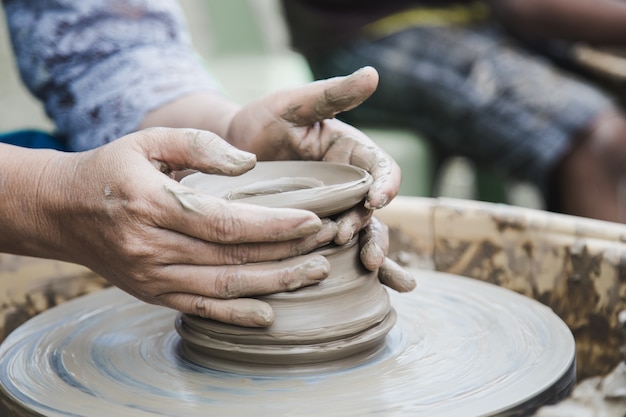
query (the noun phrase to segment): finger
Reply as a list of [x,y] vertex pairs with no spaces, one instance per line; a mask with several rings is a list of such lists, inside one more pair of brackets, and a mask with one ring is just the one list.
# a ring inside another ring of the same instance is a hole
[[328,261],[324,256],[311,254],[278,262],[248,264],[236,266],[215,266],[171,265],[162,267],[158,275],[151,278],[152,293],[158,296],[169,293],[184,293],[200,295],[213,298],[228,299],[262,295],[294,290],[299,288],[316,284],[327,277],[330,271],[330,266]]
[[[153,204],[162,208],[155,213],[155,223],[162,227],[180,232],[209,242],[224,243],[269,242],[284,241],[306,237],[319,232],[322,227],[322,221],[313,213],[306,210],[275,208],[270,208],[225,200],[197,192],[174,181],[170,181],[164,185],[166,196],[154,198]],[[172,204],[176,206],[174,211]]]
[[270,305],[262,301],[254,299],[243,299],[223,300],[195,295],[180,293],[167,294],[160,298],[161,304],[184,313],[198,316],[234,325],[248,327],[266,327],[272,324],[274,320],[274,313]]
[[400,168],[390,155],[377,145],[361,131],[336,119],[325,122],[327,128],[342,134],[334,138],[330,147],[325,154],[325,160],[350,164],[364,169],[372,175],[373,181],[368,192],[368,196],[365,203],[367,208],[376,209],[384,207],[396,196],[401,182],[401,173]]
[[211,174],[232,175],[240,175],[253,168],[256,163],[256,155],[237,149],[212,132],[194,129],[170,128],[150,128],[139,132],[141,135],[133,134],[136,143],[151,162],[161,171],[179,171],[187,169],[192,169]]
[[218,244],[197,239],[171,231],[159,230],[160,243],[157,249],[160,262],[164,264],[217,265],[237,265],[262,262],[277,261],[306,254],[331,242],[337,233],[337,224],[324,218],[322,229],[317,233],[306,238],[280,242],[229,244]]
[[361,232],[359,236],[359,243],[361,248],[360,257],[362,263],[369,271],[374,271],[383,265],[387,253],[389,248],[389,236],[388,227],[373,215],[370,222]]
[[373,67],[364,67],[348,76],[332,78],[311,83],[293,90],[289,97],[293,97],[286,107],[284,102],[276,104],[288,109],[281,114],[282,118],[296,126],[306,126],[327,119],[332,119],[337,114],[355,108],[370,96],[375,90],[378,84],[378,74]]
[[415,278],[411,274],[389,258],[386,258],[378,271],[378,279],[382,284],[399,292],[411,292],[416,286]]
[[337,226],[337,233],[335,237],[334,242],[339,245],[343,245],[347,243],[365,227],[370,221],[372,217],[372,210],[367,209],[362,205],[358,205],[338,216],[336,220]]

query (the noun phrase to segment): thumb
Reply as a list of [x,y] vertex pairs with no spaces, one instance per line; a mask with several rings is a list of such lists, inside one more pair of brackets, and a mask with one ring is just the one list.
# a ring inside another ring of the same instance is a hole
[[[350,110],[358,106],[370,96],[376,90],[378,83],[378,72],[372,67],[363,67],[350,75],[317,81],[298,88],[293,89],[282,93],[287,95],[286,99],[288,103],[281,112],[281,118],[297,126],[304,126],[327,119],[333,119],[336,114]],[[275,105],[281,102],[284,106],[284,100],[274,100]]]
[[179,171],[187,169],[197,170],[205,173],[231,176],[243,174],[254,167],[256,163],[256,155],[246,152],[234,147],[217,135],[208,131],[185,128],[170,128],[158,127],[145,129],[132,134],[135,143],[149,160],[163,172]]

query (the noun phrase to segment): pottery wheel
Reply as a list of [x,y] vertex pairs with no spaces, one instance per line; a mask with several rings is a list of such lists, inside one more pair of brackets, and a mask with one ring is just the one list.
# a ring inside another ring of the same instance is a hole
[[161,307],[146,304],[115,288],[109,289],[67,302],[36,317],[12,333],[0,347],[1,415],[22,416],[237,416],[359,416],[372,415],[395,416],[526,416],[541,404],[559,399],[568,393],[574,382],[574,340],[568,328],[550,309],[535,301],[505,289],[479,281],[431,271],[415,271],[418,287],[410,294],[390,293],[392,304],[397,313],[397,323],[386,336],[384,348],[366,362],[318,372],[294,373],[287,367],[282,372],[265,375],[228,372],[204,368],[187,361],[180,351],[180,339],[174,327],[177,312]]

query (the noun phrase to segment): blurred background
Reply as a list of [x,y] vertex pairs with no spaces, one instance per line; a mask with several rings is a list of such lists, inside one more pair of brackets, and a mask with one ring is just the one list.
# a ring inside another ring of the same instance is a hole
[[[306,63],[300,55],[290,50],[287,32],[277,0],[181,0],[186,14],[195,46],[205,59],[210,70],[222,84],[225,94],[237,102],[244,104],[276,90],[304,84],[312,79]],[[403,183],[400,194],[420,196],[442,196],[469,199],[478,198],[477,172],[471,162],[463,158],[451,158],[435,175],[432,167],[427,143],[414,132],[385,130],[369,130],[365,132],[398,160],[403,172]],[[3,14],[0,23],[0,131],[34,128],[51,131],[53,127],[38,101],[32,97],[22,84],[14,62]],[[509,181],[495,185],[496,193],[492,200],[533,208],[543,208],[544,204],[537,190],[529,184]]]

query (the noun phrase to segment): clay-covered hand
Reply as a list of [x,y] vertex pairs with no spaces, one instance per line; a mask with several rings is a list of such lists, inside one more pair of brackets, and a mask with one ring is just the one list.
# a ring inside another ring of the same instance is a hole
[[358,106],[374,92],[378,83],[378,74],[372,67],[365,67],[348,76],[318,81],[296,88],[277,92],[240,109],[231,120],[227,135],[229,142],[241,149],[254,153],[259,160],[322,160],[350,164],[364,169],[370,173],[374,180],[365,202],[367,208],[376,209],[384,207],[398,192],[401,179],[400,169],[394,160],[361,131],[334,118],[338,114]]
[[[370,220],[366,223],[359,236],[360,252],[361,261],[366,268],[371,271],[378,271],[378,278],[381,283],[399,292],[411,292],[416,286],[416,282],[414,277],[407,271],[387,256],[389,248],[389,228],[375,216],[371,216]],[[360,216],[353,216],[348,212],[349,219],[342,219],[349,222],[359,221],[364,217]]]
[[[254,155],[236,149],[210,132],[187,129],[152,128],[134,133],[92,151],[72,154],[57,153],[33,182],[41,187],[37,192],[43,207],[37,229],[43,231],[35,240],[48,242],[46,247],[28,251],[34,255],[66,260],[87,266],[127,292],[146,302],[163,305],[184,312],[244,326],[267,326],[273,321],[273,310],[264,302],[246,297],[289,290],[317,283],[329,274],[329,263],[323,256],[307,253],[333,240],[337,226],[332,222],[323,222],[311,212],[292,209],[273,209],[231,202],[196,193],[172,179],[172,171],[189,168],[207,173],[226,175],[239,175],[252,168],[256,162]],[[276,264],[270,270],[262,262],[291,258]]]
[[276,93],[239,110],[232,120],[227,134],[229,141],[239,147],[255,153],[260,160],[298,159],[331,161],[355,165],[368,171],[374,178],[363,207],[358,207],[338,219],[338,234],[335,240],[339,245],[345,243],[367,226],[362,238],[362,261],[371,270],[379,269],[379,276],[386,277],[385,283],[400,291],[408,291],[414,287],[414,281],[394,262],[386,257],[388,242],[386,227],[378,222],[369,222],[373,209],[382,208],[397,195],[401,179],[400,169],[394,160],[361,131],[334,118],[336,114],[349,110],[359,105],[375,91],[378,81],[378,74],[372,67],[365,67],[348,76],[319,81],[297,88]]

